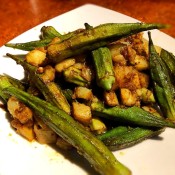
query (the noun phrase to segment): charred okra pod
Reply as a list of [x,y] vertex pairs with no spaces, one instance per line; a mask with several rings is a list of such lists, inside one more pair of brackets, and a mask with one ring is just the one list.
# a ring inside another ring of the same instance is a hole
[[59,62],[66,58],[71,57],[75,55],[81,54],[81,53],[94,50],[100,47],[106,46],[108,44],[112,42],[120,39],[127,36],[144,31],[154,29],[158,29],[167,27],[166,25],[160,24],[154,24],[134,23],[106,23],[108,24],[103,24],[93,28],[87,29],[80,33],[60,43],[56,43],[48,46],[48,56],[52,62],[58,63]]
[[[108,138],[107,136],[104,138],[103,133],[101,136],[98,137],[98,138],[103,141],[106,146],[111,150],[114,151],[125,148],[130,147],[145,140],[149,138],[151,138],[158,135],[164,131],[165,130],[164,128],[152,129],[137,127],[135,128],[126,128],[126,130],[125,131],[123,127],[123,133],[121,128],[115,128],[112,130],[106,131],[108,132],[104,134],[105,135],[109,134]],[[109,132],[114,132],[113,130],[115,130],[116,135],[113,134],[110,138],[111,133]]]
[[148,112],[140,108],[135,106],[126,108],[124,107],[117,106],[113,107],[105,107],[102,103],[98,101],[99,102],[94,102],[91,104],[91,108],[94,116],[103,117],[112,120],[125,123],[134,125],[139,126],[159,127],[168,127],[175,128],[175,124],[172,123],[161,118],[159,118]]
[[6,55],[8,56],[14,60],[19,64],[22,66],[23,66],[24,70],[28,72],[29,74],[29,78],[32,83],[33,81],[33,83],[43,94],[46,100],[57,106],[62,109],[68,113],[70,113],[70,106],[66,98],[62,92],[61,87],[60,89],[59,85],[54,82],[45,82],[42,78],[42,74],[40,73],[38,73],[38,67],[32,65],[26,62],[24,59],[14,55],[8,54]]
[[110,51],[107,47],[102,47],[97,49],[93,51],[92,52],[92,56],[95,67],[96,75],[96,79],[97,85],[105,90],[110,90],[115,81],[115,75],[114,75],[112,59]]
[[148,33],[149,39],[149,52],[150,68],[150,72],[153,83],[155,93],[157,100],[165,117],[173,121],[175,121],[175,101],[174,103],[175,95],[175,88],[173,84],[172,85],[172,80],[170,76],[170,73],[167,67],[167,66],[163,60],[167,58],[162,57],[162,59],[156,51],[151,38],[151,34],[150,32]]
[[0,89],[1,93],[9,94],[16,97],[22,102],[30,107],[46,124],[60,136],[74,146],[81,155],[83,155],[96,170],[98,172],[102,175],[132,175],[129,169],[119,162],[104,144],[92,134],[83,127],[78,123],[70,116],[67,113],[48,102],[44,101],[39,98],[17,88],[12,86],[6,77],[0,75]]

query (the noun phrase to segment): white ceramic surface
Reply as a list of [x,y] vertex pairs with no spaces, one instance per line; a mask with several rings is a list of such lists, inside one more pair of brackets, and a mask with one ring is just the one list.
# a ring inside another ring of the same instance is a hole
[[[62,152],[46,145],[41,145],[35,142],[30,143],[15,133],[11,128],[6,113],[2,110],[0,110],[0,175],[49,175],[97,175],[89,165],[88,162],[74,152],[74,153],[66,152],[68,153]],[[166,129],[166,131],[160,135],[159,139],[149,139],[133,147],[119,151],[113,152],[120,161],[131,169],[134,175],[174,175],[175,173],[174,167],[175,163],[175,130],[171,129]],[[43,23],[37,26],[17,37],[9,42],[25,42],[33,40],[37,40],[42,26],[47,25],[45,26],[51,25],[58,29],[61,32],[68,32],[83,27],[85,22],[86,22],[94,26],[108,22],[137,22],[137,20],[119,13],[97,6],[91,4],[87,4]],[[6,53],[18,54],[22,53],[22,51],[4,47],[0,47],[0,74],[6,73],[20,79],[23,77],[23,69],[10,59],[5,57]],[[155,29],[152,33],[153,42],[158,45],[174,53],[175,55],[175,40],[169,36]]]

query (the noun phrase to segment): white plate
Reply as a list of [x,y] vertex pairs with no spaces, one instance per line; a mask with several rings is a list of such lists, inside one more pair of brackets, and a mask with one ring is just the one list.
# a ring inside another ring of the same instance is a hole
[[[30,143],[18,135],[11,129],[5,112],[0,109],[0,175],[39,175],[49,175],[47,174],[56,175],[97,175],[85,160],[75,153],[67,153],[61,152],[49,146],[36,143]],[[171,129],[166,129],[166,131],[160,135],[160,139],[155,140],[153,139],[149,139],[134,147],[114,152],[118,160],[119,160],[131,169],[134,175],[174,175],[175,173],[174,169],[175,161],[175,130]],[[86,22],[94,26],[102,23],[111,22],[137,22],[137,20],[119,13],[97,6],[88,4],[54,18],[39,25],[24,33],[10,42],[25,42],[38,39],[41,27],[44,25],[52,25],[60,31],[63,32],[68,32],[84,26],[85,21]],[[13,54],[21,53],[21,50],[15,50],[1,46],[0,51],[0,74],[6,73],[17,78],[23,78],[23,69],[10,59],[3,57],[8,52]],[[154,43],[174,53],[175,55],[175,40],[169,36],[155,29],[152,33]]]

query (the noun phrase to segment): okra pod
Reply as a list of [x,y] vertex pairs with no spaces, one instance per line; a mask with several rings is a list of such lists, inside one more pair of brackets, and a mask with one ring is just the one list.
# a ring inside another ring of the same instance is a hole
[[22,102],[31,108],[46,124],[60,136],[75,147],[80,154],[83,155],[96,170],[98,172],[102,175],[131,175],[130,170],[118,161],[115,157],[104,144],[91,133],[85,129],[70,116],[65,112],[52,104],[42,100],[41,99],[30,94],[17,88],[12,86],[4,76],[0,76],[0,90],[2,93],[6,93],[16,97]]
[[169,70],[171,75],[170,75],[172,78],[174,82],[175,70],[175,56],[171,53],[164,49],[161,49],[160,56],[167,66]]
[[159,104],[164,115],[164,117],[165,117],[173,121],[175,121],[175,104],[174,100],[175,96],[175,88],[172,82],[172,80],[170,76],[170,73],[164,61],[163,62],[164,57],[161,58],[157,52],[156,51],[151,38],[151,34],[150,32],[148,33],[149,39],[149,56],[150,68],[150,72],[151,78],[153,82],[154,89],[158,104]]
[[48,38],[46,39],[45,39],[33,41],[28,42],[24,43],[6,43],[5,46],[8,47],[9,47],[22,50],[26,51],[30,51],[35,49],[35,48],[47,46],[52,40],[53,39]]
[[[35,48],[48,46],[51,42],[53,38],[54,35],[56,35],[55,33],[53,34],[52,32],[52,36],[48,36],[43,39],[39,40],[31,41],[23,43],[6,43],[5,46],[8,47],[9,47],[21,50],[28,51],[34,50]],[[56,34],[59,36],[54,36],[59,38],[59,41],[57,41],[58,43],[68,39],[73,36],[83,31],[83,29],[78,29],[78,30],[62,35]]]
[[94,116],[103,117],[112,120],[128,124],[130,124],[138,126],[160,127],[168,127],[175,128],[175,124],[172,123],[161,118],[159,118],[148,112],[136,106],[130,107],[122,107],[118,106],[112,107],[106,107],[100,102],[93,102],[91,105],[92,112]]
[[48,56],[52,62],[58,63],[59,62],[66,58],[74,56],[82,53],[85,52],[94,50],[100,47],[106,46],[108,44],[114,41],[121,39],[122,37],[126,37],[133,34],[147,30],[164,28],[168,26],[161,24],[155,24],[135,23],[106,23],[108,24],[103,24],[93,28],[87,29],[80,33],[60,43],[56,43],[48,46],[47,50],[48,54]]
[[110,90],[115,81],[115,75],[114,75],[112,59],[110,51],[107,47],[102,47],[97,49],[93,51],[92,52],[92,56],[95,67],[96,79],[97,85],[105,90]]
[[[163,128],[153,129],[137,127],[131,129],[131,128],[126,131],[116,135],[111,138],[109,138],[103,139],[104,144],[111,150],[114,151],[125,148],[130,147],[143,141],[149,138],[151,138],[158,135],[164,131],[165,129]],[[109,130],[108,132],[110,132]]]
[[7,57],[8,56],[14,60],[19,64],[22,66],[23,66],[24,70],[28,72],[29,74],[29,78],[34,84],[41,92],[44,95],[45,99],[55,105],[56,105],[60,108],[64,110],[68,113],[70,113],[70,106],[66,98],[62,92],[61,87],[60,89],[59,85],[54,82],[47,82],[46,84],[42,78],[42,74],[40,73],[38,73],[38,69],[37,67],[30,64],[25,61],[24,59],[17,56],[13,55],[7,53]]
[[103,141],[107,139],[111,139],[112,138],[117,137],[122,134],[131,129],[131,127],[125,126],[120,126],[116,127],[106,131],[106,132],[99,135],[97,135],[97,138]]

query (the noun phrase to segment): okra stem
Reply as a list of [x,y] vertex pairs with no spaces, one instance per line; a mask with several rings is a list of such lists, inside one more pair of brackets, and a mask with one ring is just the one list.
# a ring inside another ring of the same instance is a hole
[[84,156],[97,171],[102,175],[129,175],[131,174],[130,170],[120,163],[103,143],[92,134],[81,126],[79,123],[75,122],[73,118],[63,111],[49,103],[38,98],[26,92],[12,86],[5,77],[1,76],[0,79],[0,91],[3,93],[7,93],[18,98],[22,102],[29,106],[48,126],[64,139],[74,146],[80,154]]
[[41,39],[52,39],[56,37],[61,37],[62,35],[52,26],[43,26],[41,29]]

